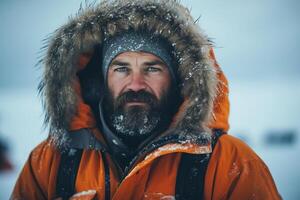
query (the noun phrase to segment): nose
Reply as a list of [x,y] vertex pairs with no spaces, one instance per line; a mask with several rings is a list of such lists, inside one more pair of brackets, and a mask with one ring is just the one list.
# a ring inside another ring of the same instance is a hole
[[146,84],[144,78],[144,77],[141,73],[137,72],[135,73],[133,73],[129,84],[128,87],[128,89],[136,92],[142,90],[146,89]]

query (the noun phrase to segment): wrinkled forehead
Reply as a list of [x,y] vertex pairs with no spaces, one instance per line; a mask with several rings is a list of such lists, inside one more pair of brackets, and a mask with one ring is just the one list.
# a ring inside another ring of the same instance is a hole
[[130,65],[134,64],[143,65],[159,65],[166,68],[167,68],[168,72],[169,70],[166,63],[159,57],[151,53],[142,51],[126,51],[128,52],[123,52],[117,55],[111,62],[109,66],[110,67],[113,65]]

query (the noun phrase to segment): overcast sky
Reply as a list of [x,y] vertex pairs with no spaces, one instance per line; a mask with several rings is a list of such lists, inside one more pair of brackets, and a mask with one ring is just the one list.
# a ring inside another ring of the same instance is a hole
[[[199,23],[204,31],[215,41],[217,59],[228,77],[230,81],[249,81],[267,79],[271,79],[275,81],[297,79],[300,77],[300,68],[298,60],[299,56],[300,37],[299,17],[300,3],[296,0],[280,0],[276,1],[268,0],[257,0],[247,1],[229,0],[225,1],[215,0],[184,0],[183,3],[192,9],[192,15],[196,18],[201,15]],[[36,87],[41,71],[33,68],[38,59],[38,55],[39,50],[42,45],[42,39],[61,25],[65,23],[70,15],[75,14],[79,7],[81,0],[71,0],[65,1],[53,0],[49,1],[33,0],[22,1],[14,0],[1,0],[0,7],[1,28],[0,35],[0,61],[1,65],[0,78],[0,89],[10,87],[18,88],[23,87]]]

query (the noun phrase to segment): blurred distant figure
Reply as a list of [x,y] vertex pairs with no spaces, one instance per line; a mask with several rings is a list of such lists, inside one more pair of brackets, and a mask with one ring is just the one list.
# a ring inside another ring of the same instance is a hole
[[268,145],[292,145],[296,143],[296,131],[294,130],[281,130],[277,131],[269,131],[266,135],[265,139],[265,143]]
[[6,143],[1,139],[0,140],[0,172],[5,171],[11,170],[13,167],[7,156],[7,154],[8,148]]

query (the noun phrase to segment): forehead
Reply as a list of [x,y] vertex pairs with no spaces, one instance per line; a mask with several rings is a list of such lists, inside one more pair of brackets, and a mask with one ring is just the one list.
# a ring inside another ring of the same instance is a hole
[[113,60],[131,61],[131,60],[134,61],[137,59],[139,59],[141,61],[158,61],[163,62],[159,57],[153,54],[145,52],[124,52],[116,56]]

